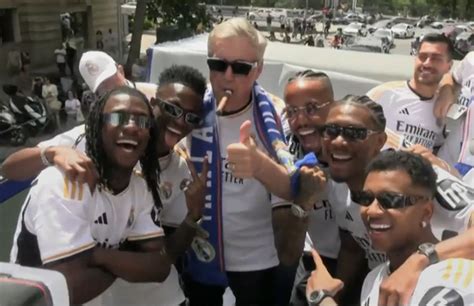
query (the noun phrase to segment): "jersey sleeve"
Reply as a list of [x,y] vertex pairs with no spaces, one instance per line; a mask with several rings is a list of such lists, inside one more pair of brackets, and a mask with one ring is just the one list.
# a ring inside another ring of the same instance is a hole
[[[147,188],[144,180],[134,175],[135,185],[136,188],[135,193],[140,196],[136,198],[141,200],[135,206],[137,211],[135,212],[136,220],[128,220],[133,223],[133,224],[127,238],[128,240],[133,241],[149,239],[164,236],[164,230],[156,224],[159,224],[158,219],[155,220],[152,213],[154,209],[153,197]],[[132,214],[129,218],[133,218]],[[158,215],[154,217],[159,218]]]
[[420,276],[410,303],[410,305],[474,305],[474,261],[458,258],[442,261],[425,269]]
[[431,221],[433,234],[440,240],[445,240],[467,230],[469,222],[474,211],[474,189],[446,171],[434,165],[434,169],[438,175],[437,182],[437,192],[435,198],[433,215]]
[[76,143],[77,140],[80,135],[85,133],[85,129],[83,124],[79,126],[72,129],[57,135],[54,137],[50,139],[41,142],[36,145],[40,148],[44,148],[52,146],[64,146],[73,147]]
[[88,185],[80,185],[76,182],[73,183],[66,179],[60,171],[53,167],[51,167],[41,173],[36,184],[32,189],[29,205],[32,205],[29,211],[30,219],[29,226],[31,230],[36,236],[43,263],[46,263],[69,257],[82,252],[93,247],[95,243],[91,234],[89,213],[88,213],[91,196]]

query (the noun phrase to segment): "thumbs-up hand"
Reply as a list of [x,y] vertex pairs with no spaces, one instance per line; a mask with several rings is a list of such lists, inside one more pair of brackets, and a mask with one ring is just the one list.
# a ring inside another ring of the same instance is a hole
[[239,178],[251,178],[256,176],[260,167],[262,158],[264,157],[264,153],[258,149],[254,137],[251,133],[252,124],[250,120],[243,122],[240,128],[240,142],[231,144],[227,146],[229,169],[232,171],[233,175]]

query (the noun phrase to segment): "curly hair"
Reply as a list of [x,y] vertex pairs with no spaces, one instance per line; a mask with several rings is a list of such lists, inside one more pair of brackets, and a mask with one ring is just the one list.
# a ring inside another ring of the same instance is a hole
[[[99,176],[97,184],[99,190],[106,188],[110,190],[109,181],[106,170],[108,157],[106,154],[103,146],[102,131],[104,124],[102,113],[105,105],[110,98],[116,95],[125,94],[138,98],[146,104],[151,118],[152,116],[152,110],[145,95],[133,88],[122,86],[109,92],[98,100],[93,106],[91,110],[85,126],[86,142],[86,153],[92,160],[98,172]],[[140,160],[142,174],[153,197],[154,203],[158,208],[162,206],[157,187],[158,189],[160,170],[158,156],[156,149],[157,130],[153,123],[149,130],[150,137],[145,151]]]
[[168,84],[175,83],[179,83],[184,85],[190,88],[197,94],[202,97],[203,97],[206,90],[206,80],[202,74],[196,69],[192,67],[185,65],[173,65],[166,69],[160,74],[158,82],[158,86],[162,86]]
[[430,162],[418,154],[402,151],[387,150],[382,152],[370,162],[366,169],[366,173],[367,175],[372,172],[391,171],[400,170],[404,171],[410,176],[412,185],[426,189],[433,198],[436,193],[437,185],[436,183],[437,175]]

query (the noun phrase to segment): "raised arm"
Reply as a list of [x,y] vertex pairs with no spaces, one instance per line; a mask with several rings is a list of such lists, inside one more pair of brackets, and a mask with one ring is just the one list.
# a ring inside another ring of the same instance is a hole
[[[281,263],[290,266],[298,262],[302,254],[307,228],[308,228],[309,218],[308,214],[312,210],[319,191],[323,190],[326,180],[324,173],[318,167],[312,168],[302,167],[300,171],[300,193],[305,193],[305,196],[298,196],[293,204],[289,203],[283,206],[277,207],[273,209],[272,218],[275,240],[275,245]],[[313,193],[307,195],[303,190],[311,189]]]
[[70,147],[52,146],[43,149],[39,147],[26,148],[18,151],[9,156],[2,164],[2,175],[8,179],[13,180],[25,180],[33,178],[50,165],[54,165],[63,170],[68,178],[73,181],[86,182],[90,180],[95,180],[96,176],[96,172],[92,160],[83,153]]
[[460,85],[456,83],[450,71],[449,73],[445,74],[439,85],[438,95],[433,112],[436,118],[440,120],[444,120],[452,104],[454,104],[456,100],[457,94],[460,88]]

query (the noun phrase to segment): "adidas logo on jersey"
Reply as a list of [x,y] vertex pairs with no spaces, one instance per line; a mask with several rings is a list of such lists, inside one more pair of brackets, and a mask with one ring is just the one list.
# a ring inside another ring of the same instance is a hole
[[107,225],[108,223],[106,214],[105,212],[97,218],[94,222],[94,224],[100,224]]
[[348,212],[346,212],[345,219],[350,221],[354,221],[350,213]]
[[401,110],[400,109],[399,114],[401,114],[410,115],[408,109],[409,108],[405,108]]

